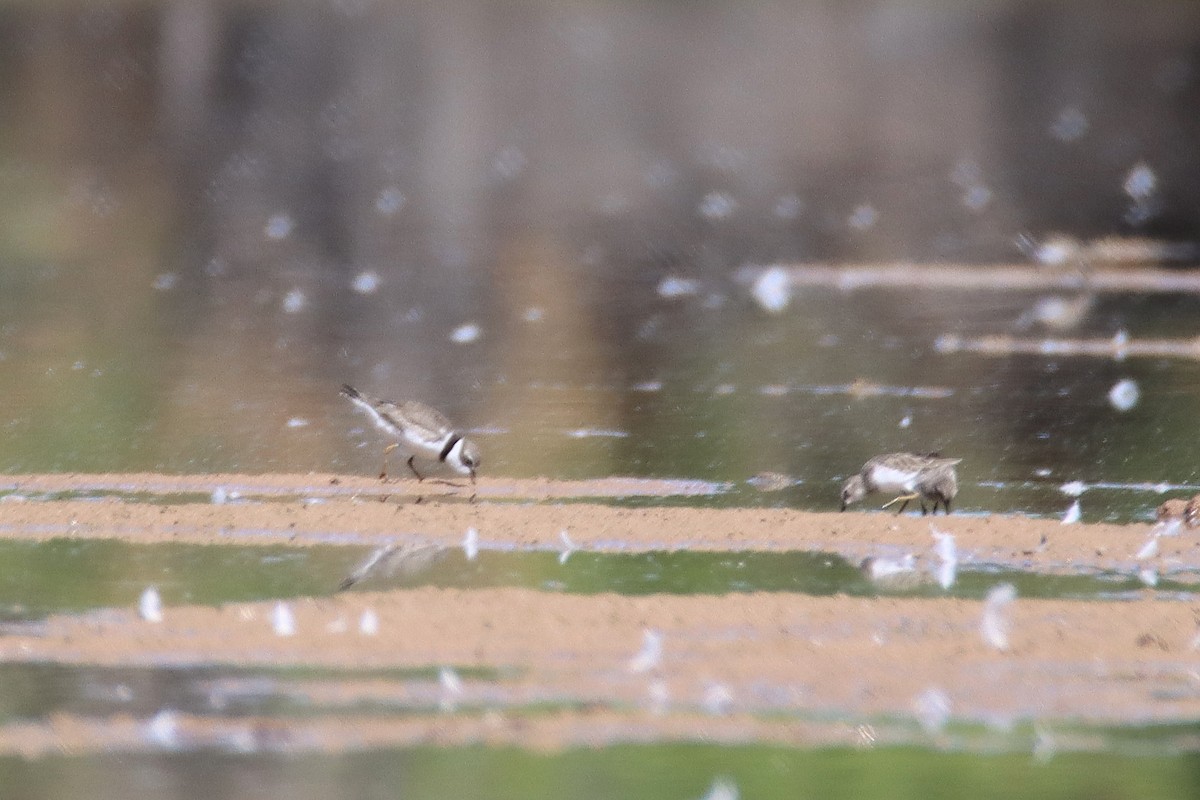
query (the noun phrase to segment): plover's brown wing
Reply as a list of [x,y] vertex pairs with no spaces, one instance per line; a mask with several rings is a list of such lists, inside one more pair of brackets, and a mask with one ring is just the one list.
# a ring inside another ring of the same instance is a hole
[[417,401],[406,401],[398,405],[399,419],[398,424],[403,428],[409,431],[416,437],[422,438],[430,441],[439,439],[455,429],[449,419],[435,409]]

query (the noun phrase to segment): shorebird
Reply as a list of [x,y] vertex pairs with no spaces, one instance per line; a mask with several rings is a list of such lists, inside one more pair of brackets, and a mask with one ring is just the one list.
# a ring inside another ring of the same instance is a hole
[[1191,501],[1180,498],[1171,498],[1160,504],[1156,510],[1156,522],[1163,523],[1168,523],[1174,520],[1182,522],[1185,520],[1188,511],[1194,501]]
[[898,513],[902,513],[909,501],[918,500],[923,514],[927,513],[926,500],[932,500],[935,514],[939,504],[950,514],[950,505],[957,492],[957,477],[955,467],[962,459],[941,458],[936,455],[920,455],[908,453],[893,453],[874,457],[866,462],[859,473],[850,477],[843,486],[841,497],[841,511],[845,510],[849,504],[856,502],[872,492],[899,493],[897,497],[885,504],[883,509],[901,501]]
[[1156,522],[1166,525],[1173,525],[1176,532],[1180,525],[1190,529],[1200,527],[1200,493],[1189,500],[1178,498],[1172,498],[1164,501],[1156,510]]
[[479,451],[475,444],[456,430],[449,420],[438,411],[417,401],[391,402],[361,392],[345,383],[340,393],[370,415],[378,428],[398,440],[384,448],[381,479],[387,479],[387,455],[398,449],[408,454],[407,465],[419,481],[424,479],[413,464],[417,456],[446,463],[459,474],[469,475],[473,484],[480,461]]
[[1200,527],[1200,494],[1197,494],[1187,502],[1184,512],[1184,520],[1186,527],[1191,528]]

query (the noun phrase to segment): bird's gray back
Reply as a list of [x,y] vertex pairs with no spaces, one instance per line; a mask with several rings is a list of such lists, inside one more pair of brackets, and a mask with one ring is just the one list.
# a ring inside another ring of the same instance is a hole
[[454,431],[454,426],[448,418],[435,409],[420,402],[409,400],[398,404],[386,403],[392,408],[387,412],[391,416],[396,417],[397,426],[425,439],[436,439]]
[[961,462],[962,458],[942,458],[937,456],[921,455],[904,452],[897,452],[876,456],[868,460],[864,466],[864,473],[873,468],[882,466],[900,470],[910,470],[914,471],[923,470],[949,468]]

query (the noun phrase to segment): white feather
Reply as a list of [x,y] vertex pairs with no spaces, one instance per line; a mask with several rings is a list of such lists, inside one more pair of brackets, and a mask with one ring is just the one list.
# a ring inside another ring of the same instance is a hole
[[359,625],[359,630],[361,635],[370,636],[376,636],[379,630],[379,621],[376,612],[369,608],[364,610],[360,618]]
[[936,530],[931,525],[931,531],[936,541],[934,552],[938,559],[938,565],[936,571],[936,578],[943,590],[947,590],[955,583],[958,561],[957,552],[954,535]]
[[465,557],[470,561],[474,561],[478,555],[479,549],[479,535],[477,530],[472,527],[466,531],[462,545]]
[[577,547],[570,538],[566,529],[560,530],[560,538],[563,545],[563,549],[560,553],[559,560],[560,565],[565,565],[571,554],[576,551]]
[[647,672],[656,668],[661,664],[663,649],[663,641],[662,634],[656,630],[646,629],[643,634],[643,645],[641,649],[628,663],[627,667],[630,672],[636,674]]
[[157,623],[163,621],[162,606],[161,598],[155,586],[150,586],[142,593],[139,603],[139,616],[145,621]]
[[869,571],[869,578],[874,581],[882,581],[902,574],[915,572],[915,556],[911,552],[898,558],[878,557],[871,560]]
[[932,735],[940,733],[944,728],[951,715],[951,700],[941,688],[929,687],[922,691],[914,700],[914,708],[919,722],[926,733]]
[[705,796],[700,800],[738,800],[739,796],[739,792],[735,783],[731,779],[722,777],[715,779]]
[[281,637],[289,637],[296,634],[296,623],[290,607],[285,602],[278,602],[273,609],[271,617],[272,627],[275,634]]
[[1140,560],[1148,559],[1154,557],[1158,552],[1159,546],[1157,534],[1152,534],[1135,555],[1135,559]]
[[1060,491],[1065,494],[1072,497],[1078,497],[1087,489],[1086,484],[1079,480],[1075,480],[1064,484],[1060,486]]
[[980,633],[986,644],[1000,651],[1009,650],[1009,635],[1010,623],[1008,609],[1016,598],[1016,588],[1011,584],[1004,583],[993,587],[986,596],[980,627]]
[[733,695],[728,687],[720,683],[712,683],[706,690],[703,701],[704,708],[710,715],[723,715],[729,712],[734,700]]
[[439,709],[445,713],[450,713],[456,710],[458,702],[464,693],[462,681],[453,668],[444,667],[439,670],[439,684],[440,688]]

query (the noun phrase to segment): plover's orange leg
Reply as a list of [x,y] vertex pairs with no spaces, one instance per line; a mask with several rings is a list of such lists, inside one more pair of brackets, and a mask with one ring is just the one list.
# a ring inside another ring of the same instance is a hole
[[387,478],[387,455],[399,447],[399,443],[394,443],[384,448],[383,455],[383,463],[379,477],[381,481],[385,481]]
[[903,512],[909,502],[920,497],[920,493],[913,493],[911,494],[898,496],[881,507],[883,510],[898,502],[903,501],[897,513],[899,514]]

